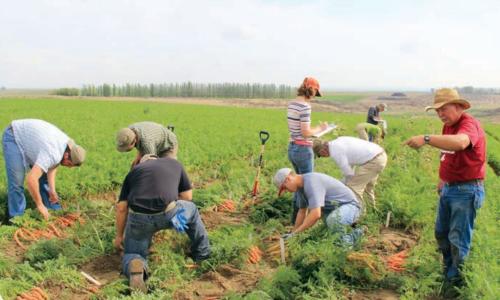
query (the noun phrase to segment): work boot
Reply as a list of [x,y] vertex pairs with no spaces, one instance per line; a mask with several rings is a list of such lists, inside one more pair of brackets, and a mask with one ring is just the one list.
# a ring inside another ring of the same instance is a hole
[[140,291],[144,293],[147,293],[147,289],[146,285],[144,281],[144,263],[141,259],[135,258],[130,261],[129,266],[129,275],[130,273],[129,284],[130,288],[134,291]]

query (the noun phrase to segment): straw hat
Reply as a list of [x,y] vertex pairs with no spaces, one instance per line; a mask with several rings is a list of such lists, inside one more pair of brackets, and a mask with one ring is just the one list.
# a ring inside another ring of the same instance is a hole
[[460,96],[456,90],[454,89],[447,88],[444,88],[437,90],[434,97],[434,105],[425,107],[425,111],[427,111],[431,109],[438,109],[447,104],[454,103],[462,105],[463,109],[468,109],[471,107],[470,103],[466,100],[460,98]]

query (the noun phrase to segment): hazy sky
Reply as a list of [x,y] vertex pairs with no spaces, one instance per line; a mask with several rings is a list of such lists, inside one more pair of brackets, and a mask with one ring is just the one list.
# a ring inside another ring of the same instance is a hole
[[323,87],[339,89],[427,89],[431,87],[466,85],[489,87],[500,87],[500,1],[469,1],[409,0],[275,1],[252,0],[248,1],[128,0],[0,0],[0,86],[13,87],[46,87],[79,86],[89,83],[119,83],[132,82],[149,83],[194,81],[199,82],[242,82],[283,83],[297,86],[306,75],[316,75]]

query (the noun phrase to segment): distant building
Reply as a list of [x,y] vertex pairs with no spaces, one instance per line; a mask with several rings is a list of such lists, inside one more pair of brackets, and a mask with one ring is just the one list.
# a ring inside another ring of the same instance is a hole
[[399,92],[395,92],[388,96],[380,96],[376,99],[381,100],[408,100],[409,98],[405,93]]

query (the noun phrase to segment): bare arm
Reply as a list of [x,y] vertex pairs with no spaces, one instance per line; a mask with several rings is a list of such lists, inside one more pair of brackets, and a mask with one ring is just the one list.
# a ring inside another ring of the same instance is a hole
[[326,122],[322,123],[318,126],[312,128],[310,127],[310,123],[301,122],[301,132],[302,136],[307,137],[313,136],[315,134],[327,128],[328,126],[328,124]]
[[122,249],[122,245],[124,237],[124,232],[127,218],[128,214],[128,205],[127,201],[121,201],[116,204],[116,230],[115,247],[119,249]]
[[178,196],[180,200],[185,200],[192,201],[192,189],[179,193],[179,196]]
[[50,215],[42,200],[39,189],[39,178],[43,175],[43,171],[38,165],[34,165],[28,174],[26,178],[28,190],[37,208],[42,215],[45,220],[49,219]]
[[309,212],[305,218],[304,219],[301,225],[296,228],[294,228],[293,233],[298,233],[303,231],[313,226],[321,217],[321,207],[317,207],[319,208],[314,208],[309,210]]
[[295,224],[293,230],[294,231],[299,227],[301,226],[304,221],[305,218],[307,213],[307,209],[305,208],[300,208],[298,212],[296,217]]
[[[460,151],[466,149],[470,145],[470,141],[469,137],[465,134],[458,134],[454,135],[430,135],[430,140],[429,145],[443,150],[452,151]],[[415,149],[417,149],[425,145],[424,136],[420,134],[419,136],[414,136],[403,143]]]
[[49,198],[52,204],[53,203],[57,203],[59,200],[58,194],[57,194],[55,181],[57,170],[57,166],[48,170],[47,174],[47,178],[49,187]]

